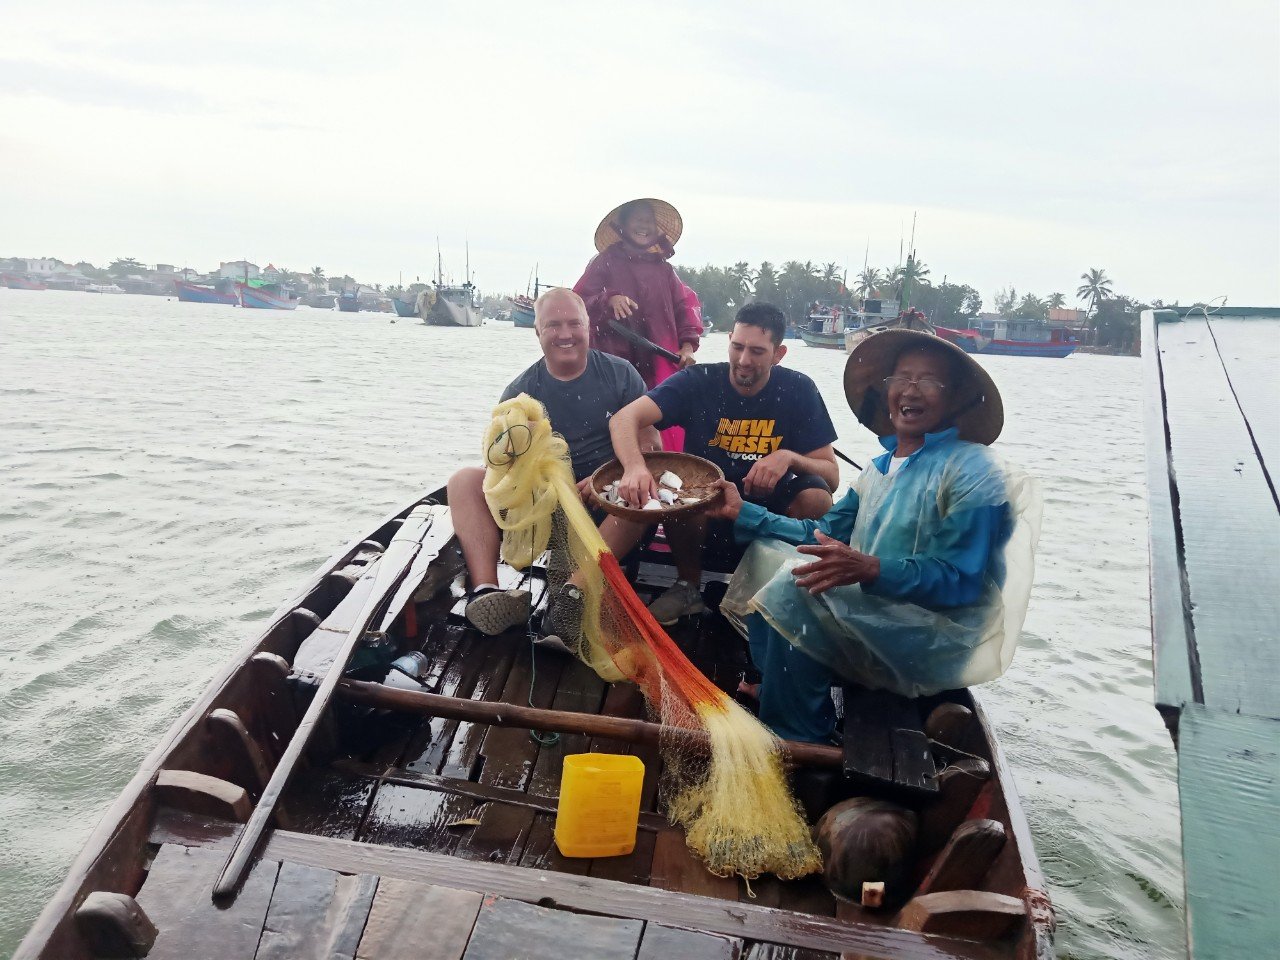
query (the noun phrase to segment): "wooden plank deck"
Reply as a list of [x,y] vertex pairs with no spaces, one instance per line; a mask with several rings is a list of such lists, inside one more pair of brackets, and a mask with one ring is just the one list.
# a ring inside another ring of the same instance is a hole
[[1146,378],[1153,646],[1157,703],[1178,743],[1188,935],[1193,957],[1264,955],[1280,944],[1280,916],[1269,906],[1280,883],[1280,606],[1280,378],[1280,309],[1225,308],[1206,317],[1147,311],[1143,317]]

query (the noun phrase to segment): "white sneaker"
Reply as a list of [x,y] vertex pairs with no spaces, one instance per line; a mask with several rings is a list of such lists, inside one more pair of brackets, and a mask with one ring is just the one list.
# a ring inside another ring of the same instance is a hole
[[658,623],[664,626],[674,625],[681,617],[700,614],[707,610],[697,587],[678,579],[674,584],[665,591],[650,604],[648,609]]

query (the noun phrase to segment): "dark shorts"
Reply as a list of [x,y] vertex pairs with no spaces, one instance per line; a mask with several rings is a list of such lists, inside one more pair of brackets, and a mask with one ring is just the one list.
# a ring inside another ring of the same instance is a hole
[[[747,545],[737,543],[733,531],[733,522],[724,520],[710,520],[704,550],[704,570],[731,573],[740,561]],[[743,496],[745,500],[759,504],[772,513],[785,516],[790,505],[802,491],[809,489],[819,489],[830,492],[827,482],[817,475],[787,473],[778,483],[771,494],[763,499]],[[743,488],[738,484],[740,493]]]

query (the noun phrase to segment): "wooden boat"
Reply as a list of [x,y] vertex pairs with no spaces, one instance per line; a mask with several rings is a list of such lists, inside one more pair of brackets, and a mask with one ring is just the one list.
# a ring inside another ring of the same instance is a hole
[[512,305],[511,316],[514,326],[521,328],[533,328],[535,324],[534,300],[526,295],[519,295],[511,298]]
[[361,306],[358,291],[344,291],[337,297],[337,306],[340,311],[352,313],[361,311]]
[[[845,691],[845,748],[794,745],[796,792],[812,816],[845,794],[889,795],[920,812],[920,836],[908,900],[877,910],[834,899],[817,876],[786,882],[765,875],[748,883],[707,873],[662,814],[661,760],[638,693],[630,684],[607,685],[574,658],[534,647],[522,629],[485,639],[458,617],[460,557],[448,508],[439,490],[388,516],[321,566],[178,720],[109,809],[15,955],[20,960],[83,960],[104,955],[167,958],[380,957],[712,958],[941,958],[1041,960],[1052,955],[1053,914],[1007,765],[975,698],[965,690],[917,701]],[[636,850],[625,856],[587,861],[560,856],[552,836],[562,758],[585,750],[636,754],[647,766]],[[673,636],[705,674],[724,689],[735,689],[747,663],[745,645],[718,612],[673,627]],[[661,589],[674,575],[658,553],[629,565],[642,595]],[[420,650],[421,685],[387,669],[387,657]],[[536,565],[526,576],[502,567],[503,586],[524,582],[538,599],[545,591],[544,571]],[[325,668],[345,643],[357,651],[344,678]],[[709,573],[706,592],[713,610],[723,592],[723,578]],[[560,730],[559,742],[531,738],[528,726]],[[235,895],[212,900],[214,887]]]
[[299,301],[285,290],[280,284],[269,284],[254,286],[244,282],[237,282],[236,287],[242,308],[293,310],[297,308]]
[[458,285],[446,285],[444,281],[441,255],[438,247],[437,275],[434,284],[434,296],[428,303],[425,299],[419,312],[426,325],[441,326],[472,327],[483,325],[483,318],[475,302],[475,286],[470,280],[468,243],[465,282]]
[[46,284],[35,278],[20,273],[0,273],[0,285],[12,289],[40,291],[47,289]]
[[405,318],[417,316],[417,306],[415,300],[407,300],[396,297],[391,298],[391,305],[397,317]]
[[1064,330],[1049,330],[1042,321],[1019,321],[999,322],[981,329],[958,330],[944,327],[935,328],[938,335],[960,346],[968,353],[987,355],[1064,358],[1072,354],[1080,344],[1073,339],[1068,339]]
[[232,283],[228,281],[221,281],[210,286],[201,285],[182,280],[175,280],[174,284],[179,301],[188,302],[216,304],[233,306],[239,304],[239,296]]
[[877,333],[890,330],[912,330],[936,335],[936,329],[919,310],[907,310],[900,313],[895,317],[885,318],[879,322],[870,317],[858,326],[846,331],[844,345],[845,352],[851,352],[863,340]]

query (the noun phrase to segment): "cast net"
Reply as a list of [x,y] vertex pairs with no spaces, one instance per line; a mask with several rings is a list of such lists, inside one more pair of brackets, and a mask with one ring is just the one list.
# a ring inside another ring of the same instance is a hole
[[707,679],[688,659],[654,619],[627,580],[581,501],[570,468],[567,443],[553,431],[540,403],[524,394],[497,406],[484,439],[487,467],[484,489],[489,508],[503,534],[502,558],[514,567],[523,569],[550,547],[553,558],[568,560],[553,581],[567,575],[582,593],[582,618],[576,634],[560,638],[606,681],[628,680],[639,685],[654,719],[664,727],[662,746],[669,818],[684,827],[688,845],[713,873],[753,878],[767,871],[787,880],[821,870],[821,859],[801,811],[787,787],[778,739],[753,716]]

